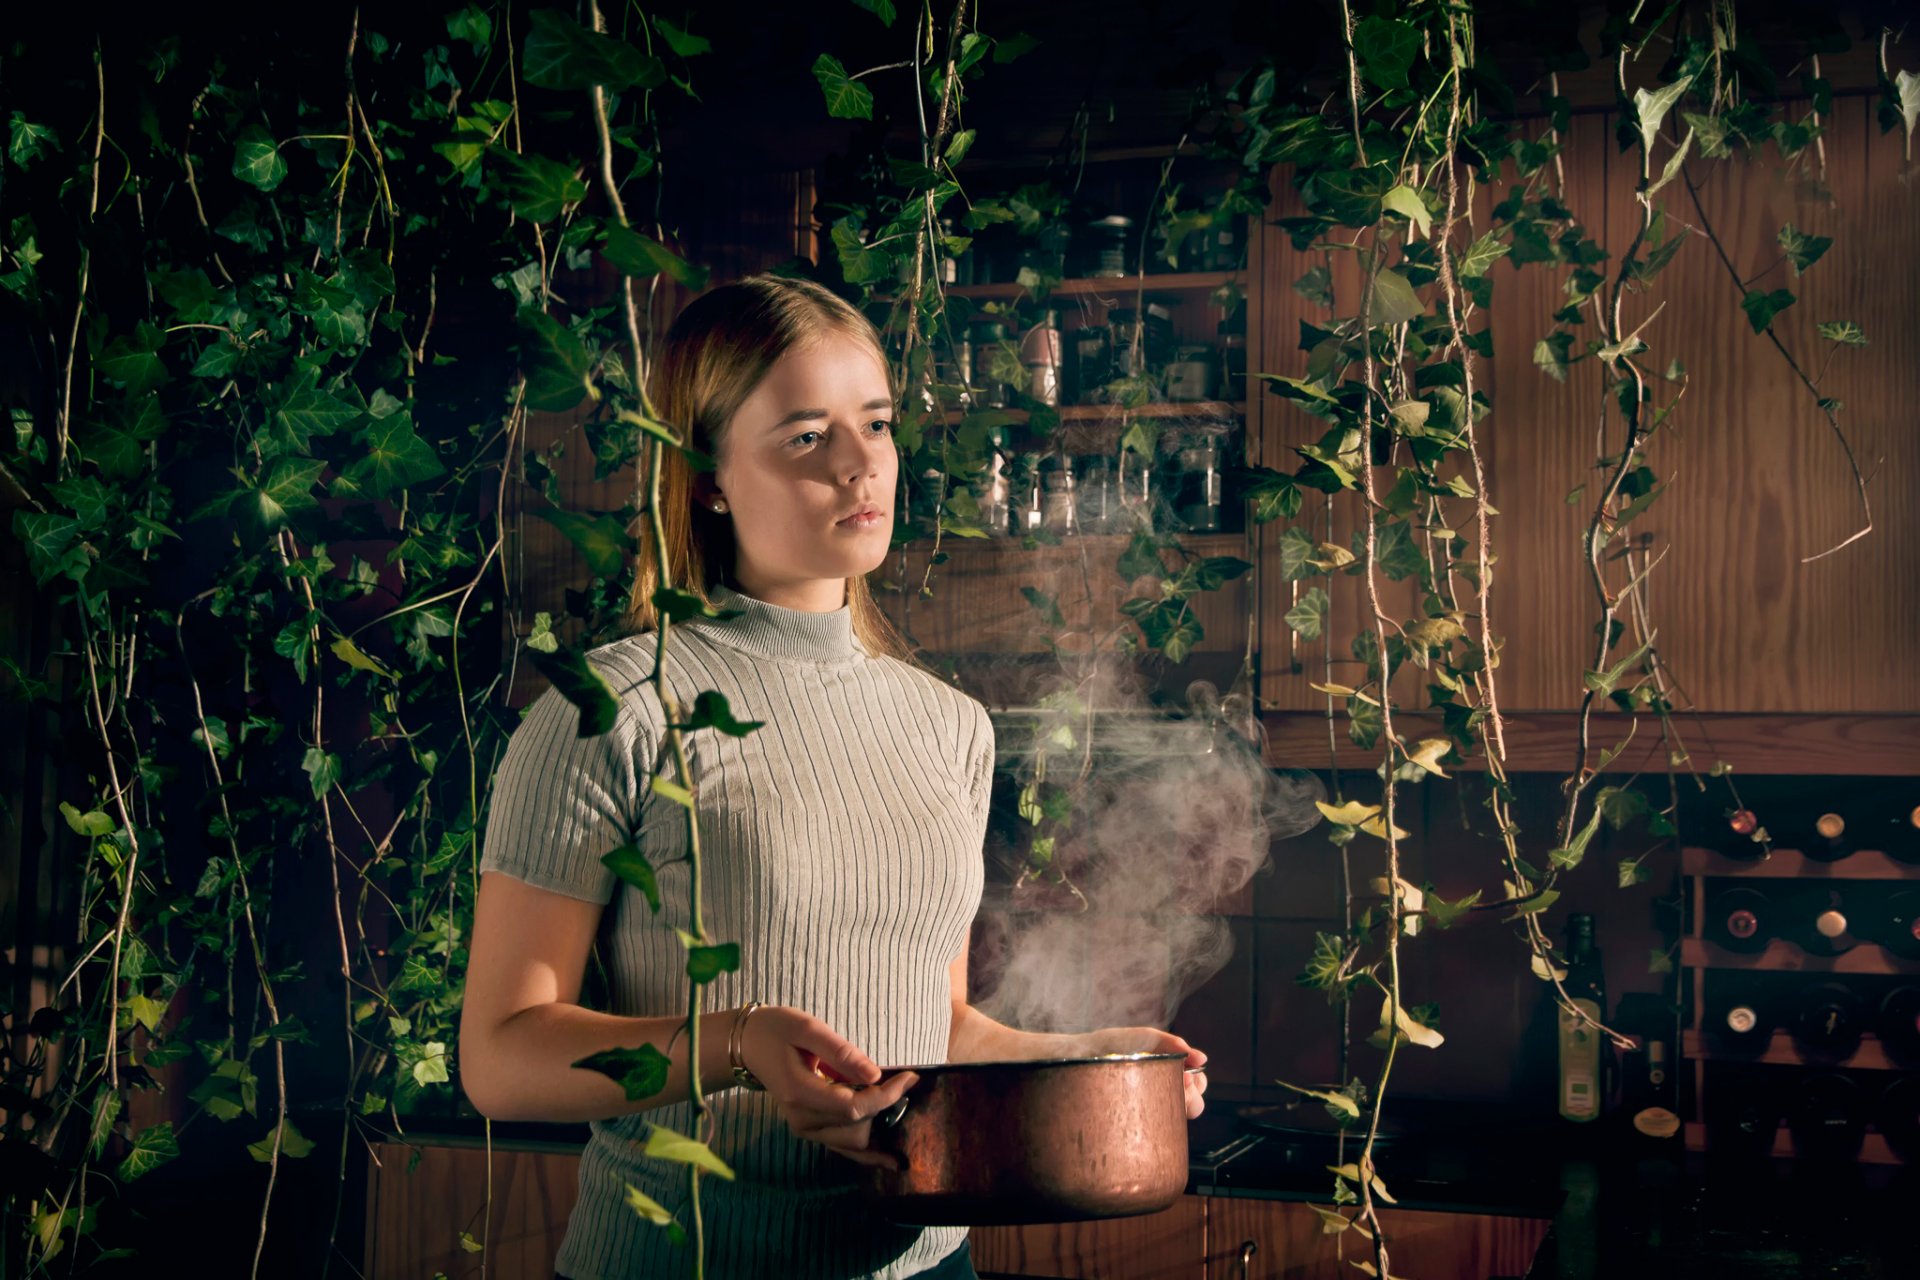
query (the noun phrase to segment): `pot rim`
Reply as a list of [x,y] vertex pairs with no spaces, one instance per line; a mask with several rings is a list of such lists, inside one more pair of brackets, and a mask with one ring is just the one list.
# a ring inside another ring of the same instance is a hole
[[1087,1066],[1120,1062],[1140,1062],[1172,1059],[1184,1061],[1188,1055],[1181,1052],[1141,1052],[1077,1057],[953,1062],[922,1065],[905,1065],[882,1068],[883,1076],[909,1071],[919,1074],[1014,1068]]

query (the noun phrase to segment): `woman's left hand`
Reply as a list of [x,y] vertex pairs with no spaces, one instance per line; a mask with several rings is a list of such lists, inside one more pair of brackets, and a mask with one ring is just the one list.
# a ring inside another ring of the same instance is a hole
[[1184,1098],[1187,1118],[1193,1119],[1202,1114],[1207,1080],[1206,1074],[1198,1069],[1208,1060],[1205,1053],[1191,1046],[1181,1037],[1170,1032],[1148,1026],[1103,1028],[1077,1037],[1076,1052],[1088,1056],[1131,1053],[1185,1053]]

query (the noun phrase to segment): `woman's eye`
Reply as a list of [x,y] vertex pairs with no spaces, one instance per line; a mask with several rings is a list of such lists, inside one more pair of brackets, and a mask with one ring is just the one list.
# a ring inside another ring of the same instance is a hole
[[793,445],[803,445],[809,443],[820,434],[812,431],[798,434],[789,443]]
[[890,432],[893,424],[891,420],[882,419],[876,420],[869,424],[873,429],[875,435],[885,434]]

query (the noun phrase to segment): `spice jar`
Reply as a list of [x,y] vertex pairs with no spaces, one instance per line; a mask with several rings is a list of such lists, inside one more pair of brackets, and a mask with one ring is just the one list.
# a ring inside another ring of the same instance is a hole
[[1086,274],[1091,277],[1124,277],[1127,273],[1127,243],[1133,219],[1117,214],[1094,220],[1086,224],[1084,231]]
[[1182,528],[1195,532],[1215,532],[1221,529],[1222,491],[1218,433],[1210,431],[1192,431],[1177,436],[1169,477],[1169,485],[1175,517]]
[[1105,455],[1081,455],[1074,459],[1077,494],[1079,529],[1082,534],[1095,535],[1115,533],[1121,526],[1118,482],[1112,459]]
[[1012,505],[1011,520],[1012,530],[1015,534],[1026,536],[1041,528],[1043,515],[1042,496],[1037,456],[1026,453],[1017,453],[1009,456],[1009,470]]
[[1074,471],[1059,454],[1049,454],[1040,462],[1041,500],[1041,526],[1061,537],[1079,533]]
[[1011,358],[1008,326],[1003,320],[993,318],[975,320],[972,334],[973,360],[976,384],[981,389],[980,404],[990,408],[1006,408],[1010,402],[1012,387],[1005,373],[1006,362]]
[[1078,404],[1094,404],[1104,402],[1106,384],[1110,380],[1112,360],[1108,328],[1097,325],[1086,325],[1074,331],[1072,337],[1072,359],[1069,366],[1071,402]]
[[1023,335],[1020,345],[1020,359],[1027,372],[1027,393],[1042,404],[1056,407],[1060,402],[1062,343],[1057,311],[1047,310],[1040,321]]
[[1158,492],[1152,456],[1124,448],[1119,456],[1116,478],[1120,532],[1146,531],[1155,531],[1154,504]]
[[1174,360],[1168,365],[1166,379],[1166,398],[1173,402],[1194,402],[1212,399],[1217,393],[1218,365],[1214,349],[1205,345],[1188,345],[1177,348]]
[[973,479],[969,487],[975,501],[979,525],[992,537],[1005,539],[1012,533],[1012,505],[1013,493],[1010,458],[1005,447],[1006,436],[1004,427],[995,427],[988,430],[988,450],[985,469]]
[[1216,342],[1221,365],[1220,394],[1225,399],[1238,402],[1246,400],[1248,366],[1244,314],[1238,318],[1221,321],[1218,326]]

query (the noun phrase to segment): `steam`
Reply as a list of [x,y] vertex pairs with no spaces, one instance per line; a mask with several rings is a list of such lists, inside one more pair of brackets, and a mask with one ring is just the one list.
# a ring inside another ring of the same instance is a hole
[[[1059,833],[1054,857],[1085,901],[1042,877],[1027,877],[985,911],[976,1004],[1001,1022],[1026,1030],[1071,1032],[1118,1025],[1168,1025],[1183,1000],[1222,969],[1232,955],[1232,934],[1216,912],[1266,863],[1272,841],[1301,833],[1320,819],[1314,802],[1327,794],[1316,775],[1302,771],[1275,771],[1264,764],[1264,736],[1250,696],[1198,682],[1189,687],[1184,716],[1148,708],[1145,696],[1112,673],[1112,663],[1080,658],[1089,668],[1064,678],[1036,710],[999,716],[1000,767],[1024,783],[1043,767],[1049,780],[1076,786],[1071,822]],[[1006,858],[1010,871],[1026,864],[1026,833]],[[1066,725],[1072,735],[1048,736]]]

